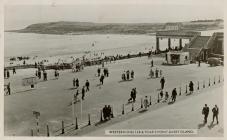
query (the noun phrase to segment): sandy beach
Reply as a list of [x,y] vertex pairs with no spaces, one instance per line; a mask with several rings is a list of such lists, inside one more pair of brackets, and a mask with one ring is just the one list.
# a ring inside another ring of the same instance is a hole
[[[110,76],[104,79],[104,86],[98,86],[99,82],[99,79],[96,75],[98,66],[85,67],[83,71],[77,73],[73,73],[69,70],[60,71],[60,79],[55,80],[53,70],[48,70],[48,81],[42,81],[41,79],[32,91],[29,87],[23,87],[21,84],[23,78],[35,75],[35,69],[27,69],[17,70],[17,74],[12,76],[4,81],[7,83],[10,81],[12,90],[12,96],[5,96],[5,135],[30,135],[30,130],[36,128],[35,123],[35,119],[31,112],[35,110],[40,111],[41,115],[40,120],[40,131],[39,135],[46,135],[45,125],[48,124],[52,135],[58,134],[57,130],[61,129],[61,121],[64,120],[65,125],[70,126],[74,120],[72,118],[72,107],[70,103],[76,90],[72,88],[72,81],[74,77],[79,79],[82,86],[86,80],[90,80],[90,91],[86,93],[85,99],[82,105],[82,115],[81,112],[81,103],[76,103],[75,108],[76,116],[78,116],[79,126],[87,124],[87,115],[90,114],[92,123],[98,122],[100,118],[100,111],[104,105],[109,105],[113,106],[115,116],[120,115],[122,110],[122,104],[127,104],[127,101],[130,96],[130,92],[132,88],[136,87],[138,92],[137,96],[137,100],[135,104],[135,109],[140,108],[140,99],[146,95],[151,96],[152,102],[156,102],[160,87],[160,78],[154,79],[149,78],[150,63],[151,59],[144,57],[139,58],[135,58],[116,61],[105,65],[110,71]],[[222,79],[223,77],[223,66],[213,67],[209,67],[209,65],[204,63],[200,67],[196,64],[177,66],[167,66],[161,65],[165,58],[153,57],[155,68],[162,69],[163,75],[166,79],[166,85],[164,91],[168,91],[170,93],[175,86],[179,92],[180,85],[182,88],[182,93],[185,93],[185,86],[191,80],[196,83],[198,80],[201,86],[204,79],[208,85],[208,74],[211,78],[212,81],[215,75],[217,81],[219,74]],[[121,74],[126,70],[134,70],[135,74],[135,78],[131,81],[121,82]],[[131,104],[125,106],[125,112],[131,112]]]

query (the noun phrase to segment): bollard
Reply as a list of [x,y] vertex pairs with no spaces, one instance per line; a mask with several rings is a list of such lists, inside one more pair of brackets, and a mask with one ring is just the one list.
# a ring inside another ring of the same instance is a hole
[[152,105],[151,100],[151,95],[150,98],[150,105]]
[[134,103],[132,103],[132,110],[130,111],[134,111]]
[[88,125],[91,125],[90,116],[90,114],[88,114]]
[[31,136],[33,136],[33,129],[31,129]]
[[209,82],[208,86],[210,87],[210,79],[209,77]]
[[198,85],[197,90],[199,90],[199,82],[198,80]]
[[220,84],[220,74],[219,77],[219,81],[218,81]]
[[64,121],[62,119],[62,134],[64,134]]
[[205,81],[203,81],[203,88],[205,88]]
[[214,77],[214,86],[215,84],[215,75]]
[[122,115],[124,115],[124,105],[123,103],[122,110]]
[[47,137],[49,137],[50,136],[49,131],[49,126],[47,124],[46,128],[47,126]]
[[78,124],[77,117],[75,118],[76,120],[75,124],[76,122],[75,126],[75,129],[78,129]]
[[143,102],[141,97],[141,108],[143,108]]
[[180,85],[179,94],[181,97],[181,87]]
[[187,94],[187,86],[186,84],[186,89],[185,93]]

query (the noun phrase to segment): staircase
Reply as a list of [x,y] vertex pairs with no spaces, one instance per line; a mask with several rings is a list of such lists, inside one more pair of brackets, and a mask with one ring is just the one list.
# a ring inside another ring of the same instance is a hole
[[187,45],[185,49],[184,47],[184,51],[188,51],[190,55],[190,59],[193,61],[196,60],[196,57],[199,56],[200,53],[203,48],[206,48],[206,46],[208,42],[208,41],[210,38],[210,36],[197,36],[191,41],[193,42],[190,42],[188,46]]

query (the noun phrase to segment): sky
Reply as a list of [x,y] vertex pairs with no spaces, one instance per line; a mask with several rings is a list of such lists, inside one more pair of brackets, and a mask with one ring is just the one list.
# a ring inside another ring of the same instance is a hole
[[35,5],[27,4],[5,4],[4,8],[5,30],[14,29],[21,29],[31,24],[38,23],[60,21],[74,21],[87,22],[110,23],[148,23],[173,22],[188,21],[202,19],[215,19],[224,17],[224,8],[223,6],[224,0],[168,0],[166,3],[162,0],[151,0],[149,4],[146,0],[146,2],[130,2],[126,3],[122,2],[114,3],[109,3],[105,2],[101,3],[97,3],[93,2],[89,3],[79,3],[67,4],[58,3],[55,1],[48,4],[39,3]]

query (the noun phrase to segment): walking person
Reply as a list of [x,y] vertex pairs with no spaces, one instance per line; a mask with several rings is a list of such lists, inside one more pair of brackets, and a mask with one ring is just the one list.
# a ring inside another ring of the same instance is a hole
[[172,102],[174,103],[176,100],[177,92],[175,87],[172,92]]
[[85,87],[83,86],[82,90],[81,94],[82,92],[82,100],[84,100],[85,94]]
[[132,69],[131,74],[131,78],[134,79],[134,71]]
[[192,81],[190,81],[189,85],[189,89],[190,93],[188,94],[192,94],[194,90],[194,85]]
[[137,101],[136,100],[136,95],[137,93],[136,88],[131,89],[133,90],[133,94],[132,99],[133,97],[133,102]]
[[130,94],[130,98],[128,100],[129,104],[133,99],[134,90],[132,89]]
[[100,82],[103,86],[104,82],[104,75],[102,74],[100,78]]
[[169,95],[167,91],[165,94],[165,102],[167,102],[169,97]]
[[209,107],[207,105],[206,103],[202,110],[202,114],[204,115],[204,124],[208,123],[207,122],[207,120],[209,113]]
[[79,86],[79,81],[77,77],[76,82],[76,88],[80,87]]
[[16,70],[14,66],[13,69],[13,74],[16,74]]
[[149,106],[149,104],[147,96],[145,96],[144,102],[144,106],[146,110]]
[[155,71],[156,78],[158,78],[159,69],[158,71],[157,67]]
[[9,95],[11,95],[11,91],[10,82],[7,86],[8,94]]
[[47,73],[44,69],[43,73],[44,81],[47,81]]
[[128,69],[126,72],[127,80],[131,79],[130,78],[130,75],[129,77],[130,73]]
[[219,122],[218,119],[219,109],[216,104],[215,106],[212,110],[213,114],[213,120],[212,122],[213,124],[215,117],[218,125]]
[[41,79],[41,70],[39,68],[38,73],[38,78]]
[[73,87],[77,86],[76,85],[76,81],[74,77],[73,82]]
[[86,88],[86,92],[90,90],[89,89],[90,84],[88,80],[87,79],[85,84]]
[[99,78],[101,71],[101,69],[99,68],[97,70],[98,76]]
[[58,79],[58,72],[56,68],[54,74],[55,75],[55,79]]
[[153,67],[153,58],[151,61],[151,67]]
[[160,68],[160,78],[162,75],[162,70]]
[[8,78],[6,76],[6,69],[4,67],[4,78]]
[[8,69],[7,71],[7,78],[9,78],[10,77],[10,73]]
[[163,76],[160,81],[161,85],[161,88],[163,91],[165,83],[165,78]]

